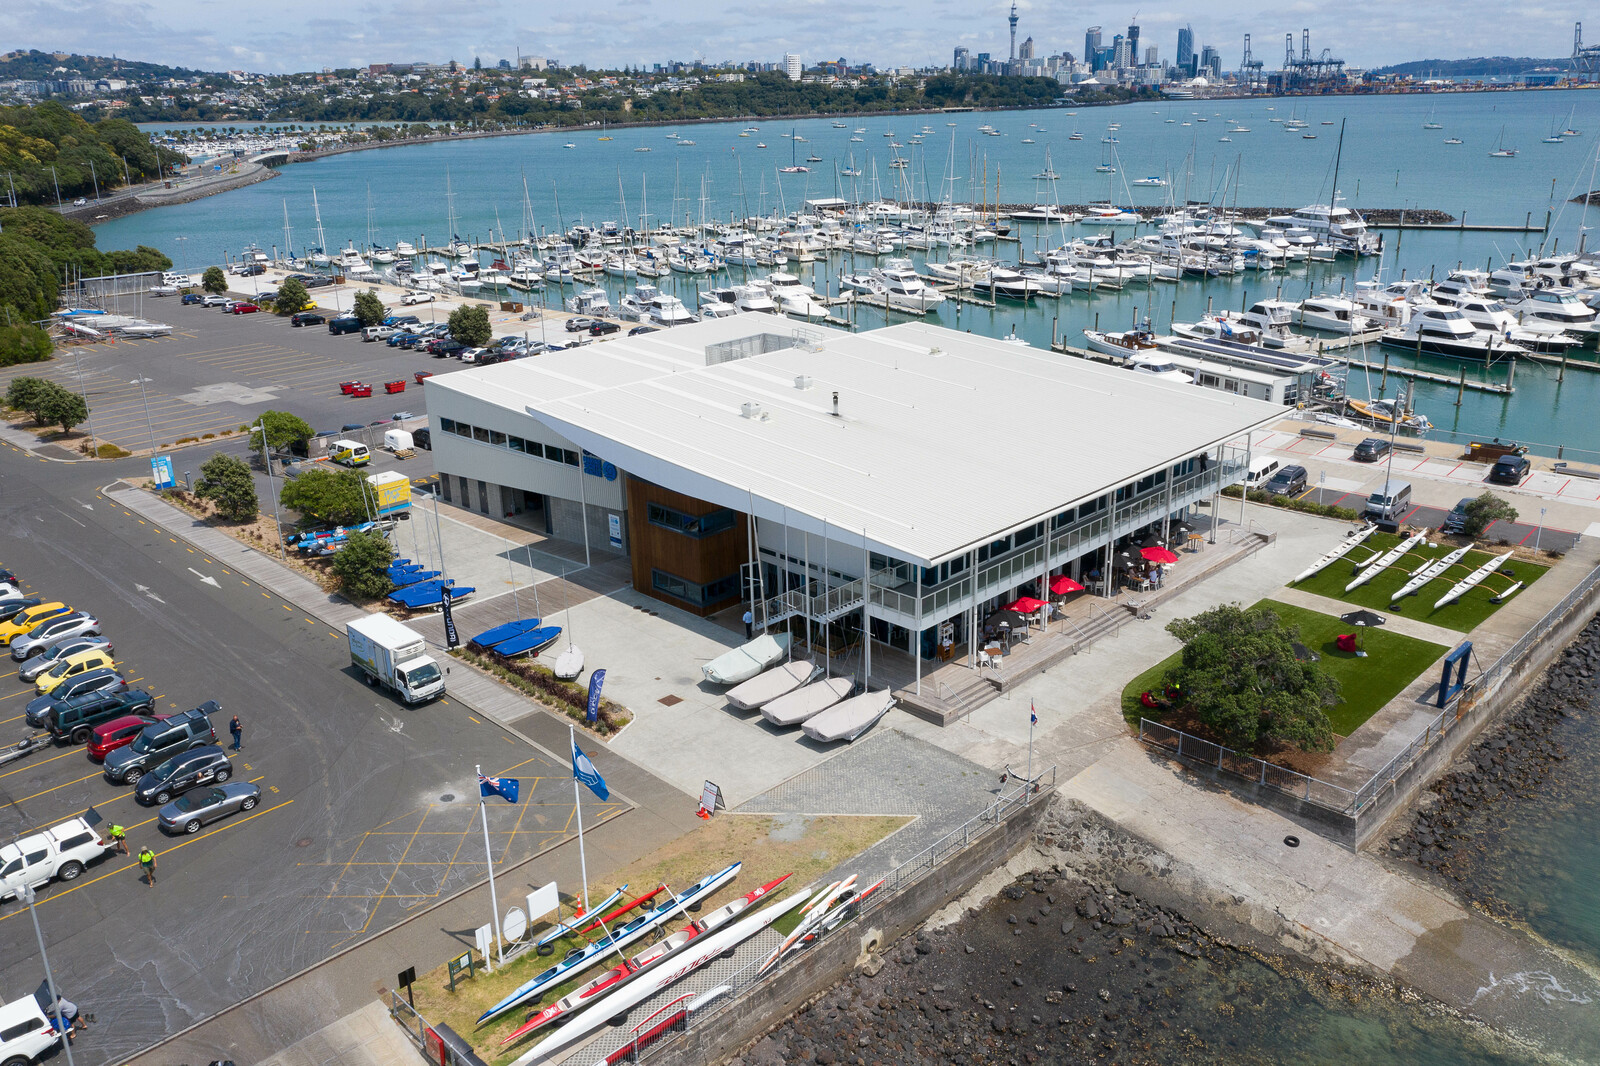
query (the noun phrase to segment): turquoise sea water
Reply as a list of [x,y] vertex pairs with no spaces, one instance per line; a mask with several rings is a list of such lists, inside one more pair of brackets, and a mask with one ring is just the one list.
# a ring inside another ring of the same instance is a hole
[[[698,220],[704,214],[724,218],[796,208],[813,197],[896,196],[891,140],[912,160],[904,178],[917,198],[1014,203],[1105,199],[1151,206],[1171,199],[1288,208],[1329,199],[1337,154],[1339,194],[1351,207],[1434,208],[1474,223],[1550,223],[1549,245],[1572,249],[1597,211],[1564,201],[1599,184],[1600,94],[1583,91],[1524,91],[1450,95],[1180,102],[1083,109],[852,118],[771,123],[736,121],[634,129],[566,131],[357,152],[289,167],[277,179],[187,205],[142,212],[98,227],[102,248],[154,244],[187,269],[218,262],[249,244],[283,247],[285,207],[297,249],[315,242],[314,188],[329,247],[367,241],[369,194],[374,238],[382,243],[448,240],[447,175],[460,235],[478,239],[521,228],[525,183],[536,229],[560,229],[580,221]],[[1271,273],[1001,305],[993,310],[947,304],[934,318],[942,324],[1002,335],[1011,331],[1039,345],[1095,325],[1120,326],[1151,312],[1159,326],[1277,292],[1292,300],[1368,278],[1381,264],[1369,259]],[[1600,401],[1600,373],[1571,371],[1559,386],[1555,368],[1519,365],[1514,398],[1468,393],[1458,408],[1453,387],[1421,384],[1415,402],[1444,435],[1517,438],[1576,459],[1600,459],[1600,437],[1589,415]],[[1540,233],[1386,231],[1385,278],[1503,262],[1545,239]],[[1028,256],[1061,242],[1060,228],[1020,226],[1021,242],[999,245],[1001,257]],[[848,256],[803,269],[818,290],[837,291],[837,274],[854,269]],[[657,283],[695,305],[696,279],[676,275]],[[822,157],[809,174],[778,174],[792,153]],[[1142,175],[1166,175],[1167,190],[1122,185]],[[1109,179],[1094,168],[1115,148],[1120,173]],[[1542,144],[1545,135],[1570,126],[1583,134],[1559,144]],[[1488,151],[1501,143],[1521,150],[1514,159],[1491,159]],[[1309,140],[1272,119],[1310,121]],[[1035,181],[1048,152],[1059,182]],[[1115,147],[1101,144],[1111,122],[1121,123]],[[1368,375],[1354,373],[1352,394],[1367,393]],[[853,162],[866,176],[855,180],[835,176]],[[920,146],[909,143],[924,125],[932,129]],[[1457,363],[1429,367],[1454,375]],[[1230,119],[1252,132],[1229,133]],[[862,327],[878,324],[863,308]],[[979,134],[986,122],[1003,135]],[[1445,128],[1423,130],[1430,117]]]

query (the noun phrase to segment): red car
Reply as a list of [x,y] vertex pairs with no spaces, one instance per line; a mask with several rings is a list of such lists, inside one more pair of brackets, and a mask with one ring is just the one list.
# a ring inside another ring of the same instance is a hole
[[236,314],[252,313],[260,311],[260,307],[252,303],[237,303],[231,309],[231,313]]
[[145,727],[165,719],[168,715],[128,715],[111,720],[95,727],[87,749],[90,760],[103,762],[109,753],[132,742]]

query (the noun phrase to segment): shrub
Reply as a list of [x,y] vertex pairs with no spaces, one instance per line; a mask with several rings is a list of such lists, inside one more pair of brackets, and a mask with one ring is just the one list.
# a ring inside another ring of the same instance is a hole
[[108,442],[100,445],[97,452],[99,458],[121,458],[129,456],[133,453],[124,449],[113,443]]
[[349,534],[343,547],[334,554],[330,563],[333,573],[339,577],[342,589],[355,599],[375,599],[388,593],[394,586],[387,574],[387,569],[394,557],[394,549],[384,536],[375,532],[359,532]]
[[451,650],[451,654],[481,668],[523,692],[563,712],[570,718],[602,735],[614,733],[627,723],[629,717],[623,708],[602,696],[596,723],[587,723],[587,691],[584,686],[559,680],[549,670],[530,661],[487,656],[463,647]]
[[250,521],[258,514],[258,499],[254,481],[247,464],[239,458],[223,453],[216,453],[200,466],[201,479],[195,485],[196,496],[213,500],[221,517],[235,521]]

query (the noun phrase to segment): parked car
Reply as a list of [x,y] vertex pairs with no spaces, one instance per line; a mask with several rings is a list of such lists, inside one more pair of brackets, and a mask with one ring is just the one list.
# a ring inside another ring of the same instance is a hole
[[400,331],[396,326],[381,324],[367,327],[362,330],[362,338],[364,342],[369,342],[387,339]]
[[595,325],[597,320],[587,317],[574,317],[567,320],[565,324],[565,330],[570,333],[573,332],[585,332],[591,329]]
[[230,313],[236,314],[255,313],[260,311],[261,309],[257,304],[249,302],[237,302],[229,309]]
[[465,347],[456,353],[456,357],[464,364],[471,365],[477,364],[481,358],[488,354],[488,349],[481,347]]
[[1307,487],[1307,471],[1305,467],[1296,465],[1287,465],[1282,467],[1263,485],[1263,489],[1270,494],[1296,496],[1305,491]]
[[388,314],[380,324],[395,327],[404,327],[412,325],[420,325],[420,317],[410,314]]
[[183,305],[196,304],[201,304],[203,300],[203,295],[195,293],[186,293],[182,295],[181,301]]
[[87,198],[83,197],[78,197],[73,202],[73,206],[86,206],[88,202]]
[[592,336],[602,336],[617,333],[621,329],[620,325],[614,322],[602,321],[597,321],[590,328],[588,332]]
[[61,660],[35,678],[36,691],[41,695],[48,695],[63,682],[96,670],[114,668],[113,656],[103,648],[95,648],[75,653]]
[[248,811],[257,806],[260,800],[260,790],[257,785],[247,782],[238,782],[217,787],[193,789],[169,803],[159,811],[158,824],[162,831],[170,833],[196,833],[201,826],[240,811]]
[[425,450],[431,451],[431,429],[424,427],[412,431],[413,443],[415,447]]
[[73,612],[47,619],[27,635],[13,639],[10,653],[15,661],[20,662],[40,653],[60,640],[70,637],[102,634],[99,620],[84,612]]
[[628,333],[630,337],[634,336],[645,335],[659,331],[659,327],[646,325],[642,325],[631,328]]
[[35,728],[41,727],[46,720],[46,715],[58,705],[75,696],[87,693],[105,691],[120,692],[127,688],[126,679],[114,669],[106,668],[89,672],[63,682],[51,693],[35,697],[24,707],[24,716],[29,725]]
[[1373,437],[1369,437],[1360,442],[1354,450],[1352,457],[1355,461],[1366,462],[1375,462],[1389,454],[1391,450],[1391,443],[1386,439]]
[[297,327],[325,324],[327,320],[326,316],[320,312],[308,311],[303,311],[295,314],[291,317],[291,325]]
[[27,609],[38,605],[43,602],[42,597],[32,596],[30,597],[16,597],[0,599],[0,621],[7,621]]
[[217,701],[208,701],[198,707],[170,716],[157,724],[148,727],[129,744],[113,751],[106,757],[103,770],[104,776],[114,784],[134,784],[150,768],[179,753],[214,743],[217,735],[209,716],[222,713]]
[[1453,534],[1462,532],[1466,523],[1466,507],[1473,502],[1473,498],[1462,498],[1445,516],[1440,525],[1440,532]]
[[[112,848],[83,817],[77,817],[0,848],[0,899],[17,897],[24,885],[41,888],[53,879],[68,881],[76,879],[87,864],[106,855]],[[7,1037],[10,1031],[0,1031],[0,1039]],[[7,1066],[15,1060],[6,1059]]]
[[464,344],[452,338],[444,337],[431,341],[427,350],[437,358],[444,358],[452,356],[466,348]]
[[162,805],[196,785],[225,782],[232,775],[232,764],[226,752],[219,746],[213,744],[199,747],[169,758],[140,777],[134,792],[136,802],[147,805]]
[[240,272],[241,275],[251,277],[264,275],[265,271],[265,267],[259,263],[250,263],[244,265]]
[[166,715],[134,714],[111,719],[93,727],[86,751],[91,760],[101,762],[113,751],[130,743],[147,727],[165,719]]
[[1488,480],[1493,483],[1515,485],[1519,485],[1533,472],[1530,460],[1524,455],[1506,454],[1496,460],[1488,475]]
[[207,294],[201,298],[201,305],[205,307],[211,307],[226,306],[230,301],[228,298],[219,294]]
[[29,995],[0,1007],[0,1060],[7,1066],[24,1066],[42,1057],[61,1042],[62,1038],[33,996]]
[[0,646],[9,646],[14,640],[31,632],[45,621],[51,618],[70,613],[73,609],[58,600],[30,607],[18,613],[0,625]]
[[361,319],[348,315],[341,315],[329,320],[327,324],[330,334],[339,335],[359,332],[362,328]]
[[416,334],[403,330],[398,330],[389,335],[385,342],[390,347],[408,347],[407,342],[416,339]]
[[114,651],[111,642],[102,636],[85,635],[85,636],[63,638],[56,643],[48,646],[44,652],[27,660],[17,673],[20,681],[31,682],[63,660],[77,653],[98,648],[110,653]]
[[433,294],[428,292],[412,292],[404,295],[402,299],[402,304],[407,305],[413,305],[432,302],[435,298]]
[[95,726],[132,715],[150,716],[153,706],[153,697],[146,691],[138,688],[116,692],[105,691],[82,694],[57,703],[45,716],[44,724],[56,742],[69,741],[74,744],[85,743],[91,739]]

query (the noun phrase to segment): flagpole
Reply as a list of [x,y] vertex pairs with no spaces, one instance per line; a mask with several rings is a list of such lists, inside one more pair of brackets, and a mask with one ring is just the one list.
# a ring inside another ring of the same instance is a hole
[[476,766],[475,770],[480,778],[479,788],[480,794],[480,814],[482,818],[492,913],[492,926],[494,930],[500,962],[504,963],[504,945],[500,929],[497,898],[493,870],[493,862],[487,820],[486,806],[482,783],[481,766]]
[[[584,905],[586,913],[590,908],[583,839],[583,826],[581,812],[581,795],[578,778],[574,772],[575,811],[578,829],[578,837],[580,849],[580,871],[581,875]],[[569,721],[569,742],[573,752],[576,752],[575,727]]]
[[1037,719],[1036,712],[1033,708],[1032,702],[1030,705],[1030,732],[1028,758],[1027,781],[1028,787],[1031,789],[1033,780],[1031,770],[1033,754],[1033,745],[1034,731]]

